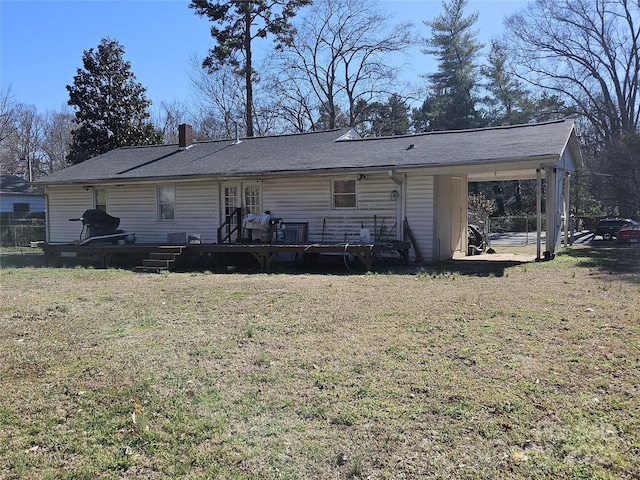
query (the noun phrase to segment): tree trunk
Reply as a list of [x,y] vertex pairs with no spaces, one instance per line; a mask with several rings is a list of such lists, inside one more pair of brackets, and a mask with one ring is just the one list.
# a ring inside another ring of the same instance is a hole
[[251,39],[251,10],[248,6],[245,13],[245,44],[246,60],[245,71],[246,93],[246,104],[245,108],[246,112],[246,133],[249,138],[254,136],[252,109],[253,111],[253,100],[252,77],[252,62]]

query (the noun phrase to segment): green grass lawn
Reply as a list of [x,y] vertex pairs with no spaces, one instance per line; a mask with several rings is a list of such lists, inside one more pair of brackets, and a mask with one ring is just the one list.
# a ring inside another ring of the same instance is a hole
[[551,261],[502,268],[446,263],[387,272],[346,275],[344,271],[316,273],[177,273],[145,275],[122,269],[101,270],[82,266],[45,268],[39,255],[14,253],[0,258],[0,478],[57,479],[138,478],[239,479],[402,479],[429,478],[456,479],[640,479],[640,248],[611,246],[604,248],[572,248]]

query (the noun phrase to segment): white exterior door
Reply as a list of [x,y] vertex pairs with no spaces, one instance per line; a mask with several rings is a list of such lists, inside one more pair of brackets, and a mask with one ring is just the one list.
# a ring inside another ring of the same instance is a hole
[[250,213],[258,214],[262,212],[262,195],[261,184],[257,182],[248,182],[244,183],[227,183],[223,185],[222,192],[222,204],[223,206],[221,222],[223,222],[230,216],[234,217],[231,220],[231,225],[235,226],[236,220],[234,214],[237,208],[241,208],[243,217]]
[[224,184],[222,190],[222,203],[224,206],[222,213],[224,217],[223,221],[235,212],[236,208],[241,208],[243,216],[249,213],[262,213],[262,189],[260,183],[254,182],[249,182],[245,183],[232,183]]
[[235,224],[234,213],[236,209],[242,207],[240,192],[240,185],[225,185],[223,188],[223,202],[222,221],[225,221],[228,217],[234,226]]

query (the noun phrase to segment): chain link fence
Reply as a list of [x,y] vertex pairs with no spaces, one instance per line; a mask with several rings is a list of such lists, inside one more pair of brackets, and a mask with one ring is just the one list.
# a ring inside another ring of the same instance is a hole
[[[487,236],[489,245],[521,246],[525,246],[537,243],[537,222],[536,217],[520,216],[508,216],[506,217],[491,217],[487,218],[486,225]],[[542,226],[544,230],[546,220],[543,216],[542,221]]]
[[[484,227],[483,232],[487,239],[488,245],[517,246],[525,246],[537,244],[537,220],[535,216],[506,216],[504,217],[488,217],[485,222],[481,222]],[[569,239],[570,243],[587,241],[591,238],[598,220],[603,217],[583,216],[571,216],[569,219],[568,229]],[[544,241],[546,237],[546,219],[543,214],[541,221],[542,230],[540,238]]]
[[12,218],[4,213],[0,219],[0,245],[4,247],[19,247],[28,246],[33,242],[45,241],[46,235],[46,224],[44,218]]

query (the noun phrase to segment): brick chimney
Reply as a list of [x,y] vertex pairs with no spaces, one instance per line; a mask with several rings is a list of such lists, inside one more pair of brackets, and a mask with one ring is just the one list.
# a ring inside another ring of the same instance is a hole
[[191,125],[187,124],[180,124],[179,127],[179,150],[185,150],[189,148],[193,145],[193,130]]

